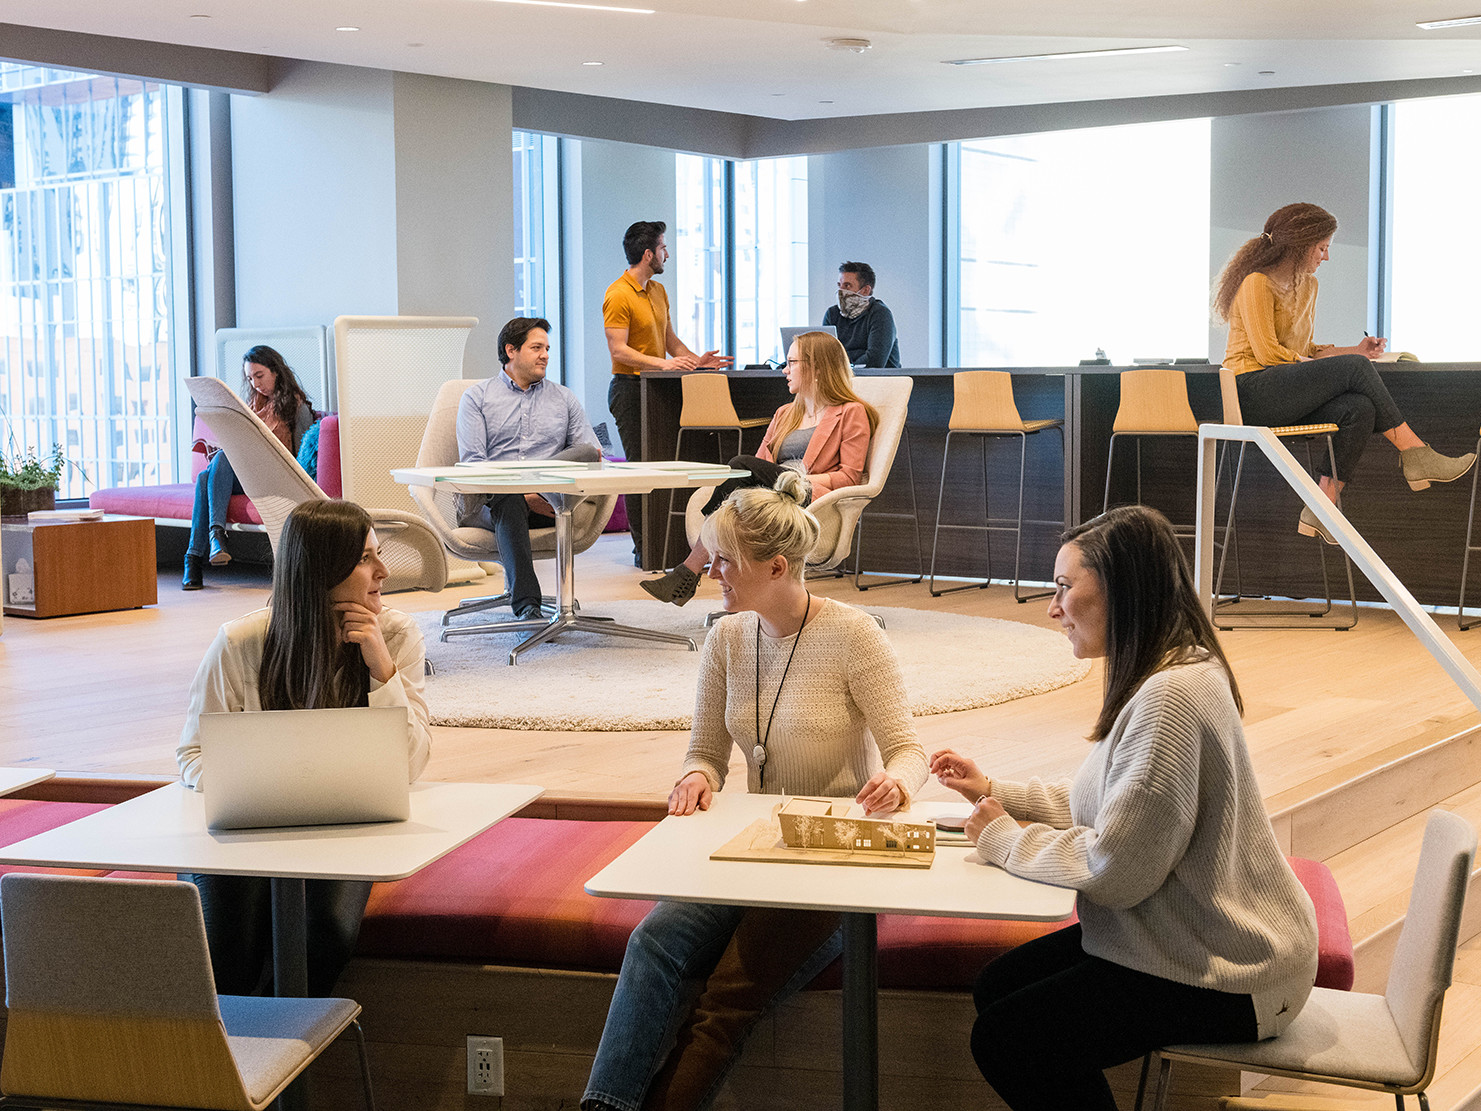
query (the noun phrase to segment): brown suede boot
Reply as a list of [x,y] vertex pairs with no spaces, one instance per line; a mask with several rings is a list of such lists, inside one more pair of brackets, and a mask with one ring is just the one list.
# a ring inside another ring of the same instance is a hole
[[655,579],[647,579],[640,582],[641,588],[656,599],[682,607],[695,595],[700,575],[683,564]]

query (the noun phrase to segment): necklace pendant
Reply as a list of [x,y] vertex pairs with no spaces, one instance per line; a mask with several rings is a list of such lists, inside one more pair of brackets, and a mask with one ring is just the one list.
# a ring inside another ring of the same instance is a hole
[[766,760],[766,749],[760,744],[756,744],[753,748],[753,757],[756,764],[759,767],[765,764]]

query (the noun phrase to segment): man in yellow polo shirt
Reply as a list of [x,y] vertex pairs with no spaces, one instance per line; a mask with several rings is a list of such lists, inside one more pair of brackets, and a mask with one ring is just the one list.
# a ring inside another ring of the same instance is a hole
[[[718,356],[715,349],[696,356],[677,336],[672,325],[667,294],[655,276],[663,273],[669,253],[664,240],[665,221],[639,221],[628,227],[622,244],[629,267],[607,289],[603,304],[604,331],[612,361],[613,378],[609,390],[608,405],[618,429],[627,460],[642,459],[640,386],[639,378],[642,368],[671,370],[722,369],[731,365],[731,358]],[[628,494],[626,503],[629,525],[633,537],[635,562],[641,567],[641,497]]]

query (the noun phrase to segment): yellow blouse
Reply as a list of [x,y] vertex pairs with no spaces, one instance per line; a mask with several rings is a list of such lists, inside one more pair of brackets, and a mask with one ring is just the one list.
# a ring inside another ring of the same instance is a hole
[[1245,278],[1236,294],[1229,313],[1229,332],[1224,364],[1240,374],[1270,366],[1298,362],[1303,357],[1315,357],[1332,346],[1313,343],[1314,316],[1318,285],[1316,278],[1309,275],[1298,278],[1292,287],[1284,290],[1272,283],[1266,274],[1254,271]]

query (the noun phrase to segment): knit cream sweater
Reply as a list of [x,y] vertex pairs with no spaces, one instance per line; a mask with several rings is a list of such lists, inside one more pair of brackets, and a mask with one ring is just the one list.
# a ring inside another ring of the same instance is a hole
[[[839,602],[818,599],[823,609],[803,628],[771,723],[763,774],[752,752],[757,740],[756,639],[759,619],[753,611],[727,616],[713,628],[703,648],[690,745],[680,776],[702,771],[714,791],[724,787],[732,743],[746,754],[749,792],[853,797],[880,767],[899,781],[908,799],[926,782],[927,762],[913,725],[899,663],[885,635],[869,615]],[[760,733],[763,737],[795,637],[772,638],[760,633]]]
[[[978,839],[978,853],[1016,875],[1076,889],[1084,946],[1088,954],[1172,981],[1252,996],[1261,1038],[1280,1033],[1304,1004],[1316,973],[1317,941],[1314,909],[1277,845],[1251,766],[1240,721],[1223,668],[1207,659],[1161,670],[1147,680],[1120,713],[1108,737],[1095,744],[1072,782],[992,780],[992,793],[1010,814],[989,823]],[[1037,823],[1021,829],[1014,818]]]

